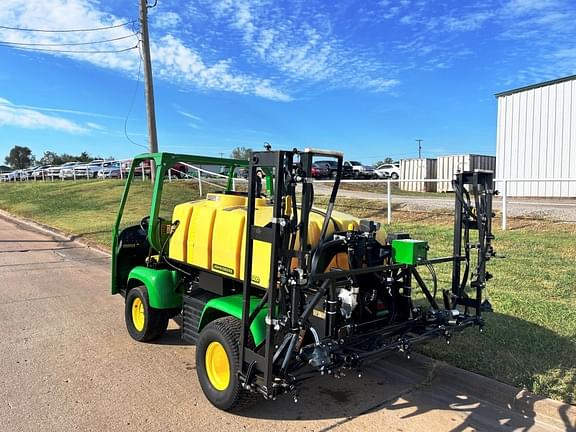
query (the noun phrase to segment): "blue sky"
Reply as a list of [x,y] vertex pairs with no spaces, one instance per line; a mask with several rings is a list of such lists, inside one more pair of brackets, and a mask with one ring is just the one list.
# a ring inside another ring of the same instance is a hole
[[[440,1],[408,0],[279,1],[265,0],[158,0],[157,6],[149,11],[160,150],[207,155],[228,155],[235,146],[259,148],[268,141],[276,148],[314,147],[344,150],[347,157],[371,163],[384,157],[405,158],[417,156],[416,138],[422,138],[424,156],[454,153],[495,153],[496,92],[576,73],[576,3],[572,0],[450,0]],[[138,50],[115,53],[61,53],[20,50],[0,45],[0,158],[15,145],[28,145],[38,157],[46,150],[74,153],[85,151],[102,156],[129,157],[145,149],[126,139],[123,126],[128,115],[127,130],[132,141],[147,146],[144,100]],[[0,26],[33,29],[73,29],[111,26],[138,19],[138,0],[5,0],[0,11]],[[136,46],[138,23],[102,31],[61,33],[27,32],[0,28],[0,42],[41,44],[82,43],[74,46],[35,46],[42,49],[117,50]],[[108,39],[119,39],[108,43],[86,44]]]

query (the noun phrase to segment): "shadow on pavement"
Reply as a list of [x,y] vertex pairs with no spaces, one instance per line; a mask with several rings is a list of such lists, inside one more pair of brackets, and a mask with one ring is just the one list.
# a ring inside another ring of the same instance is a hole
[[[471,428],[479,430],[514,430],[527,431],[536,426],[534,405],[546,398],[533,395],[521,395],[512,387],[483,378],[476,382],[469,382],[470,374],[438,362],[407,361],[404,356],[394,354],[363,369],[361,378],[353,371],[348,371],[347,376],[341,379],[318,375],[302,384],[297,405],[287,396],[281,396],[275,401],[260,400],[254,405],[246,408],[238,414],[245,417],[286,421],[336,419],[341,420],[324,430],[329,430],[365,416],[377,420],[381,412],[394,411],[396,417],[408,421],[415,418],[420,422],[444,412],[443,418],[451,418],[452,425],[441,425],[441,430],[462,431]],[[495,313],[490,316],[485,334],[466,332],[449,347],[441,343],[437,344],[456,356],[462,350],[477,349],[477,364],[482,364],[490,353],[485,344],[496,344],[500,347],[498,360],[508,361],[498,372],[503,374],[506,368],[517,368],[520,375],[534,379],[536,375],[550,376],[549,371],[558,370],[566,372],[558,378],[565,386],[565,398],[573,401],[576,384],[576,374],[570,375],[575,365],[568,360],[576,358],[576,344],[571,339],[560,336],[541,326],[510,316]],[[576,431],[576,419],[572,406],[559,405],[555,426],[567,431]],[[189,345],[182,341],[179,329],[171,329],[155,343],[166,345]],[[550,351],[550,355],[540,356],[524,364],[511,362],[511,358],[520,359],[534,353],[533,349],[536,343],[540,344],[539,350]],[[182,321],[174,319],[180,327]]]

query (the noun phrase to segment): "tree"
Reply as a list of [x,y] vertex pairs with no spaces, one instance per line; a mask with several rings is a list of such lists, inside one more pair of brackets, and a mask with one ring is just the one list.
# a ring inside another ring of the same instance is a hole
[[375,165],[375,166],[379,166],[385,164],[390,164],[394,163],[394,160],[392,158],[388,157],[387,157],[383,160],[377,161]]
[[237,148],[234,148],[231,154],[231,158],[233,159],[248,160],[250,159],[253,151],[251,148],[239,147],[235,147]]
[[89,153],[84,151],[79,156],[71,155],[66,153],[60,154],[50,151],[45,151],[44,154],[40,160],[40,163],[44,165],[59,165],[63,164],[67,162],[76,162],[74,161],[83,162],[89,162],[95,159],[102,159],[99,157],[92,157]]
[[27,147],[16,146],[11,149],[8,156],[6,156],[5,161],[10,166],[15,169],[21,169],[29,167],[34,159],[31,149]]
[[59,156],[57,153],[50,151],[45,151],[41,159],[40,158],[40,163],[43,165],[57,165],[59,160]]

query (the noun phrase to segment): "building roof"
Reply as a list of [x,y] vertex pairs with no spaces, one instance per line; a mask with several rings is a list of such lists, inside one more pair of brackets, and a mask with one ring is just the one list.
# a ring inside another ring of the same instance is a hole
[[556,84],[576,79],[576,75],[572,75],[560,78],[535,84],[530,85],[494,94],[497,97],[507,96],[512,94],[545,86]]

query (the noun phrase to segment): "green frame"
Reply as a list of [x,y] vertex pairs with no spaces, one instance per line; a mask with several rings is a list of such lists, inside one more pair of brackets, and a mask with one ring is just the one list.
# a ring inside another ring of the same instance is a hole
[[[156,235],[158,228],[158,218],[165,174],[173,166],[179,162],[200,165],[206,165],[223,166],[228,168],[227,190],[232,190],[235,168],[245,168],[249,167],[249,161],[233,159],[202,156],[177,154],[161,152],[162,153],[146,153],[136,156],[133,160],[128,174],[112,234],[111,294],[118,294],[120,289],[116,281],[118,268],[118,241],[119,229],[130,189],[135,173],[136,168],[144,161],[153,161],[152,168],[154,168],[155,179],[150,210],[150,223],[148,227],[147,238],[152,248],[158,251],[162,248],[158,240],[160,237]],[[158,287],[147,286],[149,291],[157,289]],[[158,294],[158,298],[164,298],[163,294]],[[156,280],[148,277],[149,281]]]

